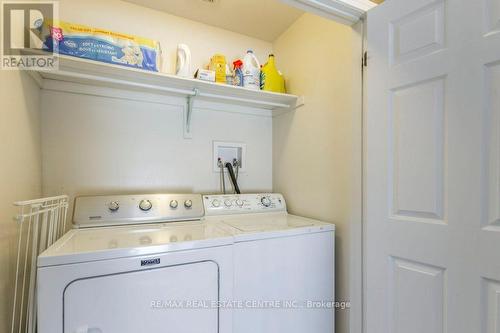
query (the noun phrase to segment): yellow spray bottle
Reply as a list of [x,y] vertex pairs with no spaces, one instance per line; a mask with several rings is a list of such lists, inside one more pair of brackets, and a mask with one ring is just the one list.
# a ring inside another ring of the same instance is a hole
[[275,63],[275,59],[273,54],[270,54],[267,63],[262,67],[261,72],[261,90],[276,92],[281,93],[285,93],[285,84],[284,79],[281,73],[277,69]]

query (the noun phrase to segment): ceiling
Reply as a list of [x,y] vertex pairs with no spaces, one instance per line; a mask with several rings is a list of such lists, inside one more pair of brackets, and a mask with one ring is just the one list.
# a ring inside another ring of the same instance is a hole
[[279,1],[261,0],[125,0],[125,1],[165,12],[182,17],[239,33],[267,41],[273,41],[283,33],[303,12]]

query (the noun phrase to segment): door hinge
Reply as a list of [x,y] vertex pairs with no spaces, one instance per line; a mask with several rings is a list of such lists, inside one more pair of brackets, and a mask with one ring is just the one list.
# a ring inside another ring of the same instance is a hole
[[366,50],[363,54],[362,61],[362,66],[367,67],[368,63],[368,55]]

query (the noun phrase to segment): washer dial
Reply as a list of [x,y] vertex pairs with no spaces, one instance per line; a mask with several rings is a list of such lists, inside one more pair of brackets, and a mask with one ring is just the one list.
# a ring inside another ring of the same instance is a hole
[[262,197],[261,200],[262,205],[266,207],[267,207],[271,206],[271,202],[272,203],[269,197]]
[[148,211],[152,208],[152,204],[150,200],[141,200],[139,204],[139,208],[143,211]]
[[108,204],[108,207],[111,212],[115,212],[119,210],[120,206],[118,202],[117,201],[113,201]]

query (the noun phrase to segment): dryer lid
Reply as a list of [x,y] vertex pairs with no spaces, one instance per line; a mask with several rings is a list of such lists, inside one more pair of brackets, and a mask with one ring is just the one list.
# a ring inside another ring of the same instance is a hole
[[281,237],[304,234],[322,232],[330,232],[335,230],[335,225],[330,223],[302,217],[280,212],[276,213],[260,214],[245,214],[228,216],[210,217],[205,218],[208,221],[213,221],[225,226],[225,231],[232,234],[235,238],[235,242]]
[[191,222],[176,222],[178,223],[140,225],[134,226],[108,227],[81,229],[75,229],[70,231],[38,257],[38,267],[46,266],[93,261],[99,260],[160,253],[232,244],[231,234],[226,232],[215,223]]

